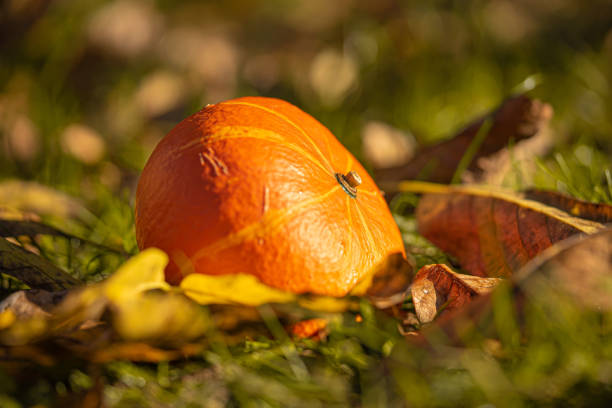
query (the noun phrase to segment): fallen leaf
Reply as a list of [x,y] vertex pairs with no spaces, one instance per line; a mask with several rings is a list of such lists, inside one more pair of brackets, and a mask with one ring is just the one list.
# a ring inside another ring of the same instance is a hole
[[130,341],[141,341],[145,340],[154,344],[171,346],[184,344],[195,339],[202,337],[211,326],[208,315],[201,306],[179,293],[148,292],[129,300],[125,299],[112,317],[113,326],[120,338]]
[[180,286],[186,295],[201,304],[240,304],[254,306],[266,303],[286,303],[296,300],[296,295],[288,292],[273,288],[264,284],[253,275],[243,274],[221,275],[214,276],[193,273],[187,276],[181,281]]
[[12,276],[28,285],[31,288],[53,291],[63,290],[79,284],[79,281],[74,278],[45,259],[41,257],[7,241],[6,239],[0,238],[0,272]]
[[425,266],[418,271],[411,287],[411,293],[417,317],[421,323],[431,322],[437,316],[441,310],[450,311],[463,307],[466,303],[470,303],[475,296],[489,293],[503,280],[496,278],[486,278],[456,273],[447,266],[442,264],[433,264]]
[[[48,334],[62,333],[79,327],[84,323],[102,319],[105,312],[109,312],[108,317],[114,329],[121,337],[136,341],[146,339],[153,341],[168,342],[170,336],[176,336],[179,342],[188,340],[194,332],[198,331],[197,335],[202,335],[200,321],[206,316],[195,303],[189,301],[179,293],[170,293],[170,287],[164,280],[164,269],[168,261],[167,255],[159,249],[150,248],[127,260],[115,273],[105,280],[68,293],[65,300],[53,311],[53,315],[49,322]],[[194,319],[191,325],[185,323],[185,318]],[[150,315],[159,315],[159,319],[151,319]],[[154,290],[159,290],[162,294],[150,293]],[[184,330],[184,336],[177,336]]]
[[42,215],[50,215],[62,218],[76,217],[85,220],[90,220],[95,217],[83,206],[79,200],[64,193],[34,182],[27,182],[15,180],[8,180],[0,183],[0,202],[3,206],[17,210],[23,211],[27,211]]
[[398,253],[390,256],[359,283],[354,287],[349,296],[340,298],[307,294],[300,295],[276,289],[261,282],[256,276],[246,274],[210,275],[192,273],[188,275],[181,281],[180,286],[186,296],[203,305],[215,304],[255,306],[268,303],[296,303],[305,308],[320,311],[337,312],[349,309],[353,306],[350,296],[360,296],[367,295],[377,307],[383,308],[389,305],[402,302],[409,287],[413,269],[413,264]]
[[[8,345],[20,345],[52,339],[56,342],[67,343],[69,348],[83,353],[108,343],[109,339],[99,337],[111,327],[118,337],[134,341],[147,340],[156,344],[181,344],[204,334],[208,327],[208,315],[201,307],[167,284],[164,279],[164,269],[168,261],[166,254],[159,250],[153,248],[144,251],[127,261],[109,278],[101,282],[69,291],[58,306],[49,311],[48,315],[39,316],[35,315],[28,319],[15,319],[4,326],[0,333],[0,343]],[[110,323],[109,328],[105,327],[105,321]]]
[[612,206],[602,203],[593,203],[576,199],[570,196],[558,192],[541,190],[531,189],[524,192],[525,198],[532,200],[537,201],[564,211],[574,216],[591,220],[602,223],[608,223],[612,222]]
[[111,302],[120,307],[122,303],[132,300],[140,294],[153,289],[158,289],[167,290],[171,287],[165,282],[164,269],[168,262],[168,256],[162,251],[156,248],[152,248],[144,251],[126,261],[115,273],[102,283],[101,287],[104,294]]
[[430,322],[435,319],[438,309],[441,304],[438,300],[437,294],[433,282],[426,278],[424,278],[414,282],[411,288],[413,302],[419,322],[424,323]]
[[477,173],[483,170],[478,168],[478,158],[489,156],[507,147],[511,140],[516,142],[533,136],[546,124],[552,115],[552,110],[550,106],[537,100],[533,100],[523,94],[505,100],[500,107],[469,125],[452,138],[433,146],[427,147],[416,153],[413,160],[405,164],[376,171],[376,178],[383,185],[390,182],[412,179],[424,179],[441,183],[447,183],[451,181],[460,161],[485,122],[491,119],[491,126],[486,136],[473,157],[467,169]]
[[555,245],[549,248],[518,271],[515,280],[522,290],[527,292],[532,296],[538,296],[538,291],[542,285],[554,288],[568,295],[583,307],[601,311],[612,311],[612,228],[608,228],[598,233],[590,236],[578,236]]
[[300,307],[314,311],[336,313],[351,310],[355,310],[359,309],[359,300],[355,297],[351,297],[337,298],[325,296],[309,295],[302,295],[297,297],[296,302]]
[[19,319],[25,319],[33,317],[43,317],[50,316],[51,309],[58,305],[61,300],[65,297],[67,291],[51,292],[43,290],[34,289],[32,290],[21,290],[13,293],[0,302],[0,313],[9,310]]
[[11,326],[17,319],[15,313],[11,310],[7,308],[1,311],[0,312],[0,330],[2,330],[6,328]]
[[477,157],[471,170],[467,170],[461,174],[461,183],[483,184],[501,186],[507,181],[508,177],[517,177],[517,174],[524,183],[531,183],[537,171],[537,162],[533,158],[542,157],[549,153],[554,145],[554,134],[548,125],[550,116],[544,116],[536,133],[531,137],[521,140],[514,144],[509,143],[508,146],[488,156]]
[[[512,307],[504,309],[518,325],[517,329],[523,329],[529,316],[528,310],[545,310],[548,318],[554,318],[572,325],[572,331],[579,320],[592,313],[608,315],[612,309],[612,228],[608,228],[591,235],[578,235],[571,237],[548,248],[515,273],[512,278],[499,285],[496,291],[478,298],[459,310],[444,315],[431,327],[432,333],[443,332],[450,344],[459,345],[463,344],[463,339],[470,338],[476,333],[481,337],[498,338],[504,335],[495,323],[494,315],[502,311],[494,309],[495,298],[509,301]],[[433,341],[428,328],[413,340],[421,346]],[[576,321],[568,321],[568,312],[572,317]],[[602,337],[610,329],[603,328]],[[438,335],[434,334],[435,338],[440,339]]]
[[[164,271],[168,261],[167,254],[152,247],[131,258],[106,280],[69,291],[59,305],[39,313],[35,311],[20,313],[19,302],[10,302],[5,311],[0,311],[0,344],[15,347],[31,344],[40,345],[42,349],[59,350],[90,360],[111,358],[121,355],[140,360],[153,360],[180,355],[174,352],[190,342],[203,340],[213,326],[224,331],[223,341],[243,340],[246,335],[268,333],[257,310],[251,306],[274,302],[279,309],[292,303],[291,312],[279,315],[286,324],[305,319],[323,316],[320,311],[336,312],[359,307],[354,298],[336,298],[288,293],[264,285],[251,275],[225,275],[221,276],[193,275],[187,276],[180,287],[172,287],[165,282]],[[150,349],[127,348],[117,355],[109,351],[113,344],[130,343],[145,343],[149,346],[172,350],[171,354]],[[211,306],[204,309],[198,302]]]
[[476,185],[462,186],[447,186],[421,182],[401,182],[398,190],[425,194],[419,202],[416,213],[420,233],[439,248],[457,258],[464,269],[477,276],[510,276],[534,257],[550,246],[575,234],[592,234],[604,228],[602,224],[572,216],[560,210],[535,201],[524,199],[519,195],[506,190]]

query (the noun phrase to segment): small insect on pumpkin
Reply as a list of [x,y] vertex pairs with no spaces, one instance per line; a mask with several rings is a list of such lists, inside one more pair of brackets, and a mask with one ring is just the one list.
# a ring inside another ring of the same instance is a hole
[[136,233],[139,248],[157,247],[165,251],[171,259],[166,271],[166,280],[176,285],[188,274],[252,274],[269,286],[295,293],[310,293],[343,297],[392,254],[405,254],[401,235],[378,188],[362,166],[320,122],[291,104],[274,98],[244,97],[208,106],[182,121],[161,140],[150,157],[140,177],[136,195]]

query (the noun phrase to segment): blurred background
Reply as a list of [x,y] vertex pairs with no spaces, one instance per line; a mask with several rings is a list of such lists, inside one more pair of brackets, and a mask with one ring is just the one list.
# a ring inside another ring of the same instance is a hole
[[284,98],[320,119],[357,156],[363,160],[362,140],[369,135],[386,134],[410,150],[414,144],[426,144],[445,138],[519,89],[535,87],[531,93],[555,108],[554,134],[559,146],[590,146],[587,155],[599,154],[609,158],[612,136],[612,104],[609,91],[612,74],[612,6],[608,0],[579,0],[369,1],[347,0],[241,0],[209,1],[147,0],[88,1],[5,0],[0,7],[0,179],[35,180],[95,202],[101,191],[129,199],[139,172],[155,144],[179,121],[207,104],[243,95],[260,95]]

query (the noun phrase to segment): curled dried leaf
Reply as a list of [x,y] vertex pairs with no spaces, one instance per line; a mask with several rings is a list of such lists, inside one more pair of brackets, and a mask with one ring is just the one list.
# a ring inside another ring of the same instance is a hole
[[441,306],[441,302],[438,302],[438,297],[433,282],[426,278],[422,278],[414,282],[411,288],[412,297],[417,317],[421,323],[427,323],[433,321],[437,314],[439,306]]
[[417,317],[421,323],[431,322],[443,310],[448,311],[460,308],[471,302],[474,297],[491,292],[502,280],[497,278],[485,278],[455,273],[448,266],[441,264],[424,265],[418,272],[411,286],[411,293]]

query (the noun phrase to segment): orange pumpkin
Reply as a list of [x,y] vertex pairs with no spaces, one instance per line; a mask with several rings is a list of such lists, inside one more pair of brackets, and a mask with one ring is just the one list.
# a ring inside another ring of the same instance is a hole
[[359,163],[321,123],[291,104],[278,99],[258,97],[245,97],[208,106],[179,123],[155,148],[140,177],[136,195],[136,236],[140,248],[157,247],[169,254],[171,260],[165,278],[174,285],[189,273],[216,274],[252,274],[267,285],[291,292],[343,296],[391,254],[400,253],[405,256],[401,235],[377,186]]

